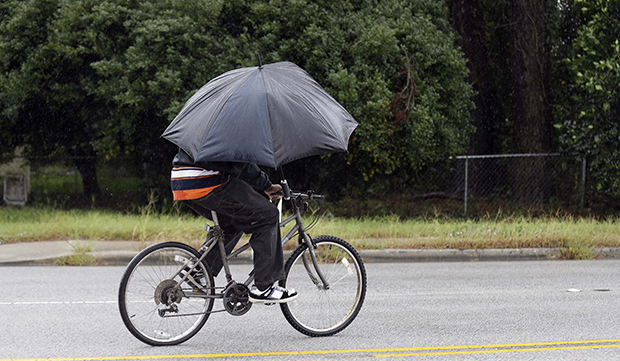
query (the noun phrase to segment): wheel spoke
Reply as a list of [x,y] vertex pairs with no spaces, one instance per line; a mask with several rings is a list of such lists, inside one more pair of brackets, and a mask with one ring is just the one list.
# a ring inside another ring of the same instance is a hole
[[[207,298],[196,298],[188,299],[182,289],[190,290],[188,285],[179,285],[181,277],[172,278],[185,265],[174,261],[176,255],[187,259],[197,259],[198,255],[196,251],[185,245],[170,242],[149,247],[136,256],[129,265],[122,280],[119,298],[119,305],[124,322],[133,335],[142,341],[152,345],[178,344],[192,337],[205,323],[213,304],[213,299]],[[208,292],[213,293],[213,279],[210,271],[202,263],[198,266],[205,276],[206,288]],[[161,315],[163,309],[168,310]]]
[[[318,265],[325,276],[329,285],[329,289],[318,287],[312,281],[309,273],[315,274],[314,270],[308,271],[301,258],[307,257],[308,253],[304,246],[293,252],[286,266],[286,287],[296,288],[299,295],[297,300],[291,305],[285,304],[281,306],[284,314],[291,325],[301,332],[313,336],[324,336],[336,333],[347,327],[357,315],[362,305],[365,296],[366,286],[366,276],[362,261],[356,251],[347,243],[339,238],[328,236],[322,236],[315,239],[316,247],[315,252]],[[313,263],[309,261],[310,269],[314,267]]]

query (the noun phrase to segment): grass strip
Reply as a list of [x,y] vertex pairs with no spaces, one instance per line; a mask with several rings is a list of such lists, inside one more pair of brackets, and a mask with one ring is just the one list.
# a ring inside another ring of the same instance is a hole
[[[373,218],[342,218],[322,219],[309,233],[314,236],[325,234],[335,235],[347,240],[359,249],[456,249],[561,248],[574,253],[596,247],[620,247],[620,222],[616,219],[598,220],[590,218],[559,217],[553,216],[538,218],[523,216],[514,217],[508,216],[475,220],[433,218],[404,220],[388,216]],[[205,219],[191,215],[175,213],[161,214],[146,212],[139,214],[126,214],[102,210],[59,210],[48,208],[7,208],[0,208],[0,242],[6,243],[54,240],[92,240],[177,241],[196,246],[200,244],[205,235],[204,229]]]

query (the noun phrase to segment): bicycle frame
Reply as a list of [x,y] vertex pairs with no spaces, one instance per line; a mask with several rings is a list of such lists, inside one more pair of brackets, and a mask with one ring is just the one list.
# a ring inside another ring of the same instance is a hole
[[[301,193],[296,193],[289,197],[293,208],[293,214],[280,222],[280,228],[284,227],[295,220],[295,224],[282,239],[282,246],[292,239],[295,234],[298,233],[299,244],[306,243],[312,263],[311,265],[304,256],[303,262],[309,277],[316,286],[325,289],[329,289],[329,284],[326,278],[321,271],[314,251],[315,247],[311,239],[308,235],[303,225],[302,214],[302,206],[298,203],[301,199]],[[198,261],[192,264],[186,263],[184,267],[179,270],[175,276],[181,273],[186,266],[190,268],[183,277],[179,285],[184,281],[186,281],[189,275],[195,268],[214,247],[219,247],[220,252],[227,283],[223,288],[225,290],[230,286],[235,283],[229,265],[230,260],[247,250],[251,247],[249,243],[242,246],[226,256],[224,232],[220,227],[216,211],[211,211],[214,224],[213,229],[213,237],[209,238],[208,234],[205,242],[199,250],[201,256]],[[207,295],[194,292],[190,292],[191,297],[210,298],[222,298],[224,294]],[[249,288],[254,279],[254,269],[243,284]],[[312,269],[318,276],[318,278],[313,274]]]
[[[255,303],[251,290],[251,283],[256,282],[255,270],[251,271],[244,283],[234,281],[230,266],[232,259],[250,248],[250,244],[244,244],[230,254],[226,254],[227,241],[217,213],[212,212],[213,224],[208,223],[206,240],[198,250],[186,244],[172,241],[151,245],[136,255],[129,264],[120,282],[118,304],[123,322],[134,336],[147,344],[156,346],[175,345],[186,341],[195,335],[204,325],[212,313],[226,312],[234,316],[246,315]],[[290,202],[292,214],[275,226],[285,227],[277,233],[286,233],[280,241],[284,245],[294,238],[298,237],[298,244],[283,265],[283,278],[279,282],[279,286],[299,292],[293,303],[266,300],[258,303],[268,305],[279,303],[283,315],[293,328],[308,336],[330,336],[344,330],[357,316],[365,299],[367,279],[363,261],[353,246],[337,236],[323,235],[313,238],[308,233],[320,218],[321,212],[317,211],[304,221],[301,214],[307,214],[309,200],[321,200],[325,198],[312,192],[291,192],[286,183],[282,181],[283,201]],[[222,261],[222,274],[216,279],[206,261],[215,259]],[[222,301],[221,307],[214,307],[217,298]],[[225,275],[227,282],[222,281]]]

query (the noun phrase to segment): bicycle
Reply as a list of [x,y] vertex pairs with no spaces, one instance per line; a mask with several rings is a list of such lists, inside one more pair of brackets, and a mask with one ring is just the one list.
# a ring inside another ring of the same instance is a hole
[[[207,234],[205,242],[198,250],[180,242],[164,242],[152,245],[137,254],[130,262],[121,280],[119,291],[119,306],[122,319],[129,331],[142,342],[155,346],[174,345],[187,341],[203,327],[211,313],[226,312],[235,316],[245,315],[253,306],[249,299],[249,290],[254,278],[254,270],[243,283],[237,283],[232,276],[229,265],[230,260],[250,248],[248,243],[227,255],[224,246],[224,234],[218,223],[216,212],[212,212],[214,226],[206,226]],[[280,228],[294,221],[294,225],[281,240],[283,245],[297,235],[298,244],[285,263],[285,277],[278,285],[287,288],[295,288],[299,295],[294,302],[279,304],[287,321],[298,331],[309,336],[317,337],[334,335],[349,326],[359,313],[365,298],[367,283],[365,267],[357,251],[343,239],[333,236],[319,236],[312,239],[307,232],[320,218],[319,212],[315,212],[315,216],[306,229],[303,224],[302,213],[307,212],[309,207],[308,200],[319,202],[325,198],[312,192],[293,192],[283,180],[283,199],[290,201],[292,214],[280,222]],[[207,253],[215,247],[219,247],[227,284],[216,288],[211,270],[203,260]],[[213,310],[215,299],[223,299],[223,309]]]

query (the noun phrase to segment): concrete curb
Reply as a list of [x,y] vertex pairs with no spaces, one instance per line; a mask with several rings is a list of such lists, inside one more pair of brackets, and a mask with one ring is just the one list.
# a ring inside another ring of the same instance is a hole
[[360,252],[363,258],[367,258],[375,262],[460,262],[483,261],[500,261],[547,260],[552,259],[559,254],[560,249],[474,249],[461,250],[449,249],[415,250],[389,249],[387,250],[369,250]]
[[[367,250],[359,252],[363,258],[373,262],[465,262],[488,261],[528,261],[561,259],[560,256],[562,249],[558,248],[525,248],[523,249],[472,249],[460,250],[448,249],[426,250],[407,250],[399,249],[377,250]],[[620,259],[620,248],[597,248],[592,250],[595,255],[594,259]]]
[[[142,249],[152,243],[129,241],[50,241],[46,242],[16,243],[0,245],[0,266],[47,265],[53,265],[57,259],[75,254],[78,249],[90,249],[85,253],[95,258],[94,265],[126,265]],[[531,248],[527,249],[475,249],[459,250],[447,249],[429,250],[407,249],[363,250],[358,251],[363,260],[368,263],[405,262],[455,262],[490,261],[516,261],[549,260],[557,259],[562,249],[556,248],[544,248],[538,249]],[[620,248],[602,248],[594,250],[597,259],[620,259]],[[233,259],[231,263],[251,263],[251,252],[246,252]],[[292,252],[285,250],[285,259]]]
[[[534,261],[558,259],[561,249],[557,248],[549,248],[547,249],[495,249],[473,250],[404,250],[398,249],[376,250],[362,250],[358,252],[365,263],[382,263],[399,262],[403,263],[416,262],[473,262],[496,261]],[[101,252],[93,255],[104,264],[128,264],[136,253],[129,252]],[[593,250],[597,254],[596,259],[620,259],[620,248],[606,248]],[[247,252],[231,260],[233,264],[238,263],[248,264],[252,262],[251,254]],[[284,259],[286,260],[292,251],[284,251]]]

